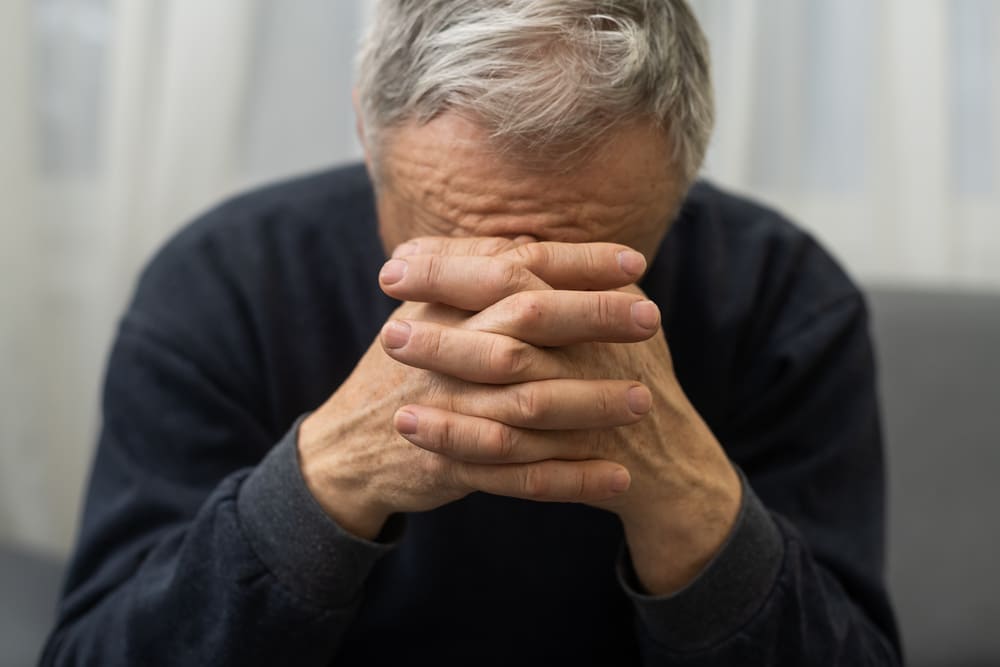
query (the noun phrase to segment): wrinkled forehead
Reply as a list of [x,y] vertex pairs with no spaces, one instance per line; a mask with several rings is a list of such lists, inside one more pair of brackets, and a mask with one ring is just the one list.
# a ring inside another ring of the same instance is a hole
[[605,240],[620,237],[630,227],[661,223],[676,208],[682,195],[681,182],[669,163],[664,134],[656,127],[639,123],[626,124],[614,130],[605,141],[582,157],[562,164],[525,159],[495,146],[486,132],[466,118],[445,114],[427,123],[403,125],[386,136],[380,159],[381,184],[406,205],[410,215],[429,217],[424,223],[451,234],[474,235],[502,235],[525,233],[556,240],[572,241]]

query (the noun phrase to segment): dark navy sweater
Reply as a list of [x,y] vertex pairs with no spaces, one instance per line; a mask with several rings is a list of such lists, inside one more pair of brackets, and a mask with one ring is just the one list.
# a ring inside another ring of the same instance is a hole
[[693,189],[640,286],[660,306],[679,382],[744,476],[744,499],[736,525],[720,553],[692,584],[669,598],[643,595],[631,570],[619,521],[608,513],[581,505],[534,503],[477,493],[435,511],[392,518],[375,543],[344,533],[314,502],[299,473],[295,442],[299,417],[320,405],[346,378],[396,304],[379,291],[376,274],[386,257],[378,239],[371,186],[362,167],[348,167],[278,185],[237,198],[200,218],[169,242],[144,271],[110,355],[103,399],[103,423],[76,548],[55,627],[42,660],[45,665],[686,665],[889,665],[900,663],[897,634],[883,579],[884,476],[872,354],[863,297],[814,240],[772,212],[701,183]]

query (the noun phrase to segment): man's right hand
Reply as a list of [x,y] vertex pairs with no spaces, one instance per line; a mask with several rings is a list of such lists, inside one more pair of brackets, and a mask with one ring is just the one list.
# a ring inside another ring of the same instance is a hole
[[[471,465],[413,445],[399,435],[393,415],[402,405],[417,403],[458,411],[496,411],[522,423],[524,428],[557,429],[608,428],[633,423],[643,416],[629,408],[628,392],[640,384],[626,379],[535,381],[542,379],[574,376],[557,350],[518,343],[509,338],[463,330],[460,325],[476,313],[518,292],[558,289],[611,290],[636,282],[645,266],[627,248],[611,244],[543,244],[545,252],[522,252],[517,243],[502,239],[447,239],[446,254],[421,254],[406,261],[407,271],[429,272],[436,285],[450,285],[451,306],[406,302],[396,310],[351,375],[324,404],[301,424],[298,442],[301,466],[308,487],[324,509],[346,530],[372,540],[391,513],[429,510],[462,497],[474,490],[462,468]],[[621,491],[621,465],[603,460],[591,460],[568,465],[552,460],[504,468],[511,494],[542,500],[600,501]],[[395,361],[384,352],[407,334],[397,326],[402,319],[430,324],[420,327],[421,345],[447,345],[453,352],[468,348],[468,364],[461,369],[419,369]],[[590,340],[639,341],[653,335],[625,318],[596,318],[594,324],[545,321],[549,330],[534,331],[535,337],[554,347],[573,342],[582,335]],[[392,272],[401,265],[389,261],[380,276],[383,286],[403,279]],[[418,240],[438,252],[441,240]],[[537,406],[559,404],[558,412],[538,410]],[[632,298],[617,292],[608,292],[612,299]],[[493,371],[502,368],[503,385]]]

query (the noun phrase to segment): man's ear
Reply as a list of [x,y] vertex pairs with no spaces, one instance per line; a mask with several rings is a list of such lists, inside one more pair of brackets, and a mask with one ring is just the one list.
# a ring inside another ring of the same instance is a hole
[[356,130],[359,141],[363,150],[364,160],[370,174],[372,171],[372,164],[370,152],[365,131],[364,119],[361,110],[359,90],[353,87],[352,94],[352,101],[354,109]]

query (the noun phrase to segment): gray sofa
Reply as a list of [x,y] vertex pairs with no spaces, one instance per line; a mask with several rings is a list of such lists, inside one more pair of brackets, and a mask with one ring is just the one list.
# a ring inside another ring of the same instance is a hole
[[881,369],[881,388],[889,464],[889,578],[911,667],[1000,666],[1000,466],[1000,295],[871,289],[870,301]]
[[57,559],[0,543],[0,667],[26,667],[37,662],[40,647],[52,622],[62,570],[62,564]]
[[[877,288],[870,290],[874,332],[879,355],[889,463],[890,536],[889,577],[907,649],[907,663],[913,667],[981,667],[1000,665],[1000,521],[996,518],[1000,507],[1000,348],[1000,295],[976,295]],[[0,666],[13,667],[32,664],[51,620],[60,568],[56,561],[0,547]]]

